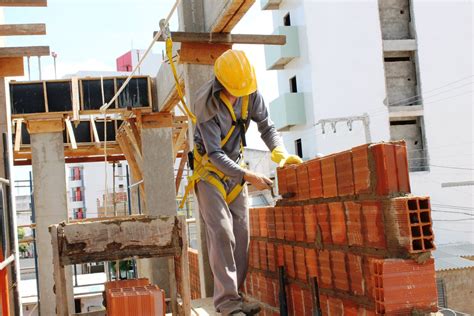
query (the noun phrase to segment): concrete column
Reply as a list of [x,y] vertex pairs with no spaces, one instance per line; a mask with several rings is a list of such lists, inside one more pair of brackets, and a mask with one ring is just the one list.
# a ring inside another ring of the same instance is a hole
[[[32,161],[34,190],[34,196],[36,212],[36,241],[38,253],[40,314],[43,315],[55,315],[55,295],[53,291],[54,282],[53,275],[52,250],[51,237],[48,230],[49,225],[54,224],[67,220],[67,202],[66,181],[63,137],[62,130],[58,131],[31,134]],[[73,312],[74,302],[72,288],[71,267],[67,265],[66,269],[67,291],[69,310]]]
[[[199,265],[199,269],[201,284],[201,293],[202,297],[209,297],[213,295],[213,277],[209,262],[206,237],[206,228],[199,210],[198,204],[195,198],[193,206],[194,206],[197,230],[198,255]],[[187,101],[192,111],[194,111],[194,102],[196,93],[200,87],[211,79],[213,75],[213,66],[209,65],[204,65],[184,64],[185,93]],[[204,5],[202,0],[189,0],[191,1],[182,2],[179,8],[179,26],[181,31],[198,32],[205,32],[205,26]],[[194,131],[191,123],[188,136],[190,148],[194,147],[193,137]]]
[[[172,126],[171,128],[172,119],[169,114],[169,125],[162,127],[147,126],[143,124],[141,136],[143,160],[143,173],[145,192],[145,203],[146,207],[145,214],[153,216],[173,216],[177,215],[176,193],[175,187],[173,149]],[[139,269],[141,275],[150,279],[150,281],[158,285],[165,290],[167,294],[170,293],[169,288],[169,279],[168,258],[154,258],[152,259],[140,260]]]

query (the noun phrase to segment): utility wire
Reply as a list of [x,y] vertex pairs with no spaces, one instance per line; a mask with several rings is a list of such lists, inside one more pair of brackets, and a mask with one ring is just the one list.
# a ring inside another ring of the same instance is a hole
[[[472,80],[469,82],[461,85],[450,89],[433,94],[429,95],[430,93],[431,92],[427,92],[403,99],[394,102],[389,104],[389,106],[398,106],[396,105],[402,103],[406,104],[407,102],[405,102],[405,101],[413,99],[417,99],[409,102],[407,103],[411,103],[420,101],[423,98],[431,98],[431,97],[445,93],[449,91],[455,90],[462,87],[473,84]],[[438,88],[430,91],[436,91],[441,89],[445,87],[461,81],[463,81],[468,78],[472,78],[474,76],[470,76],[470,77],[453,82],[452,83]]]
[[464,215],[473,216],[474,218],[474,214],[465,212],[451,211],[434,210],[432,210],[432,212],[445,213],[456,214],[460,214]]

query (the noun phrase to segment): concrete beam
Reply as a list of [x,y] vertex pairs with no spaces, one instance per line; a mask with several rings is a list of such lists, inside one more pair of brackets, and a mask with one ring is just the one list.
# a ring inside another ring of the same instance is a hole
[[[39,276],[39,287],[40,311],[41,315],[55,315],[55,302],[56,298],[53,289],[54,284],[53,271],[51,238],[48,229],[49,226],[67,220],[68,216],[64,151],[62,131],[54,131],[56,132],[38,133],[31,134],[32,163],[33,173],[34,195],[36,215],[36,238],[38,258]],[[70,311],[74,307],[74,302],[72,290],[71,270],[69,266],[66,271],[66,277],[68,286],[67,291],[68,300]]]

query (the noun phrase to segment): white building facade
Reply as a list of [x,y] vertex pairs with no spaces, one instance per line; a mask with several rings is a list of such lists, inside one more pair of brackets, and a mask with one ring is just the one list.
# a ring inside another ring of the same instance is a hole
[[270,46],[265,47],[267,69],[277,70],[279,97],[269,103],[270,113],[278,129],[282,131],[286,147],[306,159],[314,158],[318,154],[327,154],[348,149],[362,143],[406,139],[408,148],[412,193],[431,196],[434,225],[438,243],[467,241],[474,242],[474,171],[473,159],[474,145],[473,114],[473,2],[468,0],[451,1],[399,0],[363,0],[341,1],[305,0],[261,0],[262,9],[273,10],[274,34],[287,34],[287,43],[284,47]]

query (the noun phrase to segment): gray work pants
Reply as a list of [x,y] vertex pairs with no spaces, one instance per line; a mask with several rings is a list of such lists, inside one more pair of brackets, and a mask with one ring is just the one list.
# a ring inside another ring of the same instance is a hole
[[246,276],[248,265],[249,232],[247,190],[246,184],[238,197],[229,205],[228,205],[219,191],[212,185],[205,181],[201,181],[196,184],[195,191],[200,211],[207,228],[207,244],[210,264],[214,277],[214,305],[217,311],[226,314],[239,309],[242,303],[242,300],[238,293],[238,289],[243,285]]

